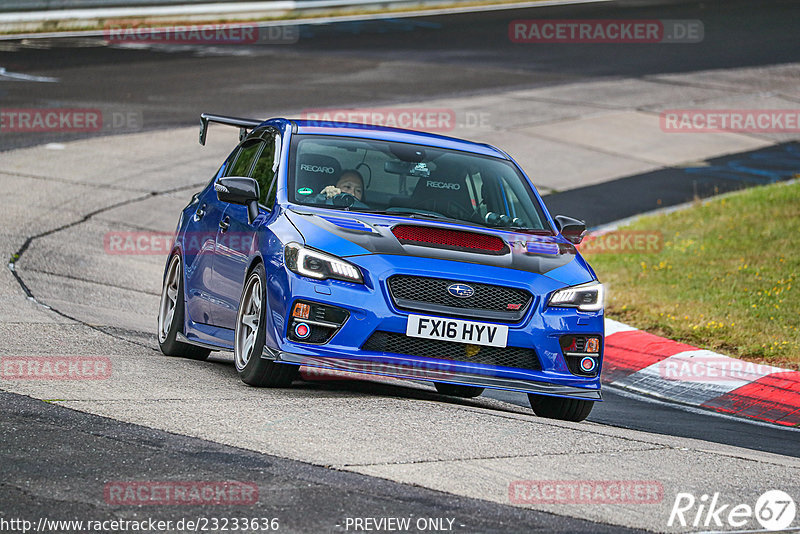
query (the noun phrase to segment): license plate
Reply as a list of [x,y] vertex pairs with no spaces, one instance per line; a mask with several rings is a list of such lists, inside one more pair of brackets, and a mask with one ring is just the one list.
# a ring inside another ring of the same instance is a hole
[[407,322],[406,335],[412,337],[450,341],[479,345],[499,347],[507,347],[508,326],[487,323],[414,315],[410,315]]

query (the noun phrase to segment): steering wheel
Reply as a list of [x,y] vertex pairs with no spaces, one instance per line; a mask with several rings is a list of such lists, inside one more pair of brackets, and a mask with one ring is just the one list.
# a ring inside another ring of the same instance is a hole
[[333,205],[340,207],[350,207],[358,201],[356,197],[348,193],[339,193],[332,198]]
[[460,218],[464,220],[475,220],[475,217],[478,216],[476,211],[472,209],[467,208],[460,204],[455,202],[449,202],[445,207],[445,214],[451,217],[456,218]]

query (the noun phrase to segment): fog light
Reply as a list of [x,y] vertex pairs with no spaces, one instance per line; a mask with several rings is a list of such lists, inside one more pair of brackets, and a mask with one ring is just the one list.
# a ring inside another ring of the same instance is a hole
[[349,313],[346,309],[310,301],[297,301],[288,308],[291,312],[287,329],[287,336],[290,341],[321,345],[329,342],[336,332],[342,327],[349,317]]
[[582,371],[586,373],[590,373],[594,371],[596,367],[596,362],[594,358],[586,357],[580,360],[580,367]]
[[305,339],[309,337],[311,333],[310,327],[305,323],[300,322],[296,324],[294,331],[295,335],[300,339]]

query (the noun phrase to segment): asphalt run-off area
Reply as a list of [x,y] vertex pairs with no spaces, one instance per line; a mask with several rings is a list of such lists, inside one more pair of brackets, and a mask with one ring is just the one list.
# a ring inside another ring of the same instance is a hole
[[[279,32],[264,22],[257,39],[234,42],[114,38],[102,34],[1,36],[0,49],[0,173],[5,205],[0,212],[0,250],[9,265],[0,275],[0,361],[7,362],[0,380],[0,532],[238,531],[243,532],[705,532],[800,528],[800,429],[732,416],[610,384],[586,421],[574,423],[536,417],[524,393],[493,390],[470,400],[439,395],[430,383],[364,375],[323,379],[311,372],[288,388],[251,388],[238,378],[231,353],[214,351],[207,362],[165,357],[158,348],[156,320],[167,252],[160,243],[131,252],[110,249],[108,235],[130,232],[161,236],[173,233],[181,210],[210,179],[239,140],[235,129],[212,126],[205,147],[197,143],[200,112],[246,117],[363,118],[491,144],[505,150],[527,171],[551,212],[581,218],[591,228],[740,189],[793,180],[800,176],[800,47],[800,4],[786,0],[719,2],[614,1],[421,14],[360,15],[337,21],[306,21]],[[79,370],[83,380],[20,378],[9,373],[14,361],[49,363],[55,357]],[[633,32],[614,42],[612,21],[643,21],[641,40]],[[709,122],[724,119],[755,127],[709,131]],[[589,24],[571,38],[569,21]]]

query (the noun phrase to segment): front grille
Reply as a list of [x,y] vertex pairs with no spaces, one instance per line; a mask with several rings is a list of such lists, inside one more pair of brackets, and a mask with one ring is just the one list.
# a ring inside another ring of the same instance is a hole
[[[395,304],[399,309],[429,312],[441,314],[473,318],[491,319],[506,322],[514,322],[522,320],[532,300],[531,294],[525,290],[481,283],[467,283],[455,280],[401,275],[396,275],[388,278],[388,286]],[[465,298],[457,297],[449,293],[447,288],[453,284],[464,284],[474,288],[474,294]]]
[[398,333],[377,331],[362,345],[362,350],[464,362],[522,369],[531,370],[541,370],[541,366],[534,349],[515,347],[491,347],[459,343],[455,342],[411,337]]

